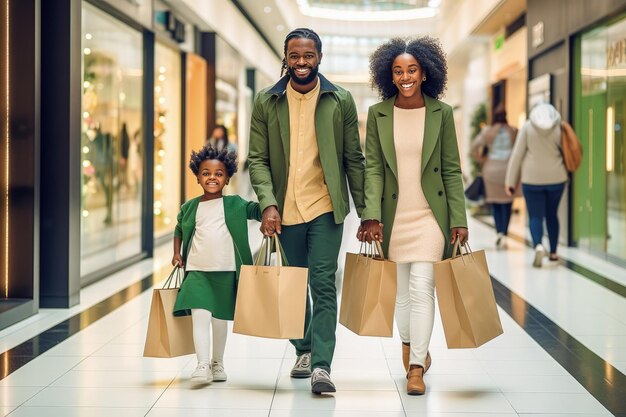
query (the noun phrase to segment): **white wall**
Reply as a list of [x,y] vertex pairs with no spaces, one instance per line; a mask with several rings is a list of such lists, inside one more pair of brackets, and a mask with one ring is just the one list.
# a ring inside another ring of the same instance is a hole
[[227,0],[171,0],[170,3],[188,19],[202,29],[214,31],[234,48],[260,71],[266,74],[271,79],[277,79],[276,75],[280,69],[281,62],[252,26],[241,14],[231,1]]

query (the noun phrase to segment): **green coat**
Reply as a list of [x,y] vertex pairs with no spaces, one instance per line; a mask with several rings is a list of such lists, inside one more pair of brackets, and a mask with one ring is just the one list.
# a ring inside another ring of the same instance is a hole
[[[315,114],[315,128],[321,165],[332,203],[335,223],[341,223],[350,210],[347,181],[359,216],[364,206],[363,190],[364,186],[364,159],[360,145],[357,114],[353,98],[348,91],[331,83],[320,74],[320,91]],[[288,101],[286,95],[286,89],[289,79],[286,75],[274,85],[259,92],[255,99],[250,128],[250,145],[248,157],[251,183],[258,197],[262,209],[275,205],[282,215],[287,185],[290,155],[290,125]]]
[[[444,258],[451,255],[450,241],[451,237],[450,228],[455,227],[467,227],[464,193],[458,147],[452,111],[450,106],[438,100],[424,96],[426,106],[425,129],[422,156],[421,175],[421,183],[424,194],[445,237],[446,243]],[[366,140],[365,199],[366,206],[361,218],[380,220],[383,224],[383,250],[387,253],[395,216],[398,194],[397,163],[393,135],[393,112],[396,95],[370,107],[367,120]]]
[[[247,219],[261,221],[261,214],[258,203],[247,201],[238,196],[224,196],[223,200],[226,226],[233,240],[235,256],[237,279],[242,264],[250,265],[253,264],[253,260],[248,239],[248,230]],[[190,200],[183,204],[177,218],[177,224],[175,229],[174,236],[182,239],[182,256],[186,264],[190,241],[195,231],[197,209],[202,195]]]

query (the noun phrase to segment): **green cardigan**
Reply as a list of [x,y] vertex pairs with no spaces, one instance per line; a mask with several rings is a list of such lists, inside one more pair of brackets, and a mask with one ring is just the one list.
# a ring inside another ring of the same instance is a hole
[[[318,102],[315,111],[315,129],[321,165],[332,203],[335,223],[341,223],[350,210],[347,181],[359,216],[364,206],[363,188],[364,174],[364,158],[360,145],[357,112],[353,98],[348,91],[331,83],[320,74],[320,90]],[[288,102],[285,92],[289,79],[286,75],[274,85],[261,91],[255,99],[251,120],[249,152],[248,158],[251,183],[257,195],[262,210],[274,204],[281,214],[283,209],[288,177],[290,150],[290,124]]]
[[[237,279],[242,264],[250,265],[253,264],[253,260],[248,239],[248,230],[247,219],[261,221],[261,212],[258,203],[247,201],[236,195],[232,196],[224,196],[223,200],[226,225],[233,239],[236,264]],[[196,216],[198,205],[202,196],[190,200],[183,204],[177,218],[177,224],[175,229],[174,236],[182,239],[182,253],[183,259],[186,263],[188,250],[191,238],[195,232]]]
[[[424,94],[426,109],[424,139],[421,159],[421,183],[424,194],[445,237],[446,243],[444,258],[451,256],[451,227],[467,227],[464,192],[457,140],[451,106]],[[380,220],[383,224],[383,250],[387,255],[397,204],[398,192],[397,163],[393,135],[393,112],[396,95],[370,107],[367,119],[366,137],[365,202],[366,206],[361,218]]]

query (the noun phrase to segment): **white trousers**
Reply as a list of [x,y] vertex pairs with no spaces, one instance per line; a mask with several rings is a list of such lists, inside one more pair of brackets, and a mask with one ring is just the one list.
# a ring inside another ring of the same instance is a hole
[[403,263],[397,265],[397,293],[395,315],[400,337],[403,343],[410,343],[410,356],[409,361],[410,365],[419,365],[424,367],[426,357],[433,329],[435,308],[433,262],[415,262],[413,263]]
[[210,311],[203,309],[191,309],[192,314],[193,332],[194,345],[197,357],[198,363],[208,363],[211,356],[211,329],[213,334],[213,350],[212,361],[222,361],[224,354],[227,336],[227,321],[213,318]]

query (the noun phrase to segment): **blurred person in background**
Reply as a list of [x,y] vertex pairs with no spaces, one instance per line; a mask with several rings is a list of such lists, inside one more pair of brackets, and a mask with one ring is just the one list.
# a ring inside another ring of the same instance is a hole
[[505,182],[505,191],[509,196],[513,195],[515,188],[521,180],[523,193],[526,203],[529,219],[529,226],[535,252],[533,263],[533,267],[541,267],[546,251],[542,243],[544,218],[546,223],[550,247],[549,257],[550,261],[558,261],[557,250],[559,231],[558,208],[568,177],[561,151],[561,116],[551,104],[543,103],[534,107],[531,112],[529,118],[519,132],[512,153],[507,170]]
[[237,153],[237,145],[229,140],[227,127],[218,123],[214,129],[211,136],[207,142],[211,146],[218,150],[227,149],[228,151]]
[[471,155],[481,166],[481,174],[483,178],[485,189],[485,201],[490,204],[495,223],[497,233],[496,248],[498,249],[507,247],[506,239],[510,221],[514,196],[507,193],[504,186],[507,167],[518,130],[508,124],[506,111],[502,103],[495,107],[493,115],[493,125],[485,126],[480,133],[472,143]]

